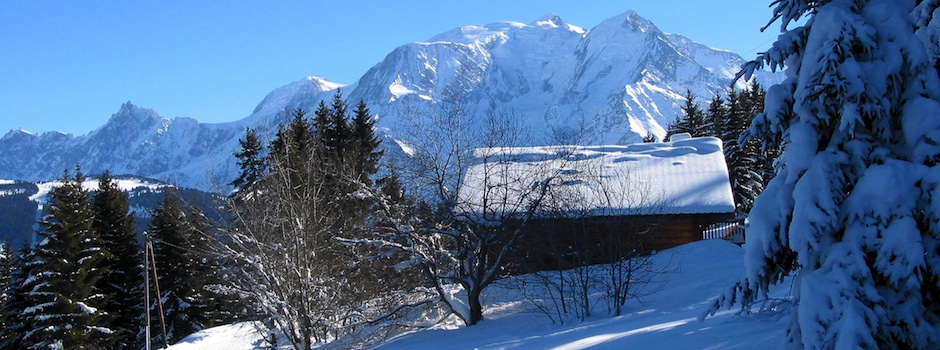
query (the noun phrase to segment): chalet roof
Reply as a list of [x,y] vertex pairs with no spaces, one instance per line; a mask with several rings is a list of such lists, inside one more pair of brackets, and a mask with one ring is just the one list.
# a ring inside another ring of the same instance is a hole
[[481,163],[468,168],[459,191],[463,212],[483,214],[488,217],[507,215],[524,211],[539,197],[540,184],[548,183],[538,211],[540,215],[583,215],[595,216],[618,215],[694,214],[733,213],[735,209],[721,140],[711,137],[700,137],[669,142],[600,146],[561,146],[494,148],[479,149],[475,152]]

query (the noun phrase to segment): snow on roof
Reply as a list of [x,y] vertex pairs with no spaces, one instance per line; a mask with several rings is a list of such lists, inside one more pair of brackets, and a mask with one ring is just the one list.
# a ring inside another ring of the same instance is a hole
[[539,184],[549,180],[547,190],[539,208],[540,216],[550,212],[592,216],[627,215],[733,213],[735,209],[721,140],[711,137],[701,137],[670,142],[601,146],[553,146],[479,149],[476,154],[482,163],[470,167],[465,175],[459,194],[463,205],[459,211],[499,216],[503,213],[517,213],[528,207],[539,195]]

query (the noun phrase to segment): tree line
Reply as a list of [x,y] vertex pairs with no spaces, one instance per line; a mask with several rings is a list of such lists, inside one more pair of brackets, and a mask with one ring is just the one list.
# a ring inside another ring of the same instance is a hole
[[[756,198],[775,175],[774,163],[780,153],[779,146],[765,147],[759,138],[741,139],[742,134],[746,131],[752,122],[764,109],[765,90],[755,81],[748,88],[741,90],[730,88],[724,95],[716,94],[704,110],[690,90],[686,93],[685,104],[682,108],[683,114],[678,116],[668,127],[666,139],[678,133],[687,133],[694,137],[710,136],[720,138],[723,142],[723,148],[736,207],[739,212],[746,213],[750,211]],[[648,136],[643,140],[649,142],[656,141],[652,136]]]
[[[211,292],[209,286],[219,284],[215,262],[208,248],[210,231],[197,223],[207,220],[197,207],[186,206],[172,188],[166,189],[164,202],[154,211],[146,240],[152,244],[154,261],[151,266],[144,267],[144,246],[134,229],[135,216],[129,209],[127,194],[118,187],[116,181],[106,172],[98,178],[98,190],[90,191],[83,187],[86,177],[77,165],[73,173],[64,172],[59,185],[52,189],[33,244],[27,242],[16,252],[6,243],[0,262],[0,299],[0,348],[139,349],[145,343],[145,293],[150,293],[152,301],[158,300],[153,290],[144,290],[144,280],[147,275],[160,286],[169,343],[201,329],[232,321],[233,309]],[[146,306],[152,309],[154,325],[160,324],[156,302]],[[153,343],[163,344],[162,331],[154,330]],[[145,276],[145,269],[152,270]]]

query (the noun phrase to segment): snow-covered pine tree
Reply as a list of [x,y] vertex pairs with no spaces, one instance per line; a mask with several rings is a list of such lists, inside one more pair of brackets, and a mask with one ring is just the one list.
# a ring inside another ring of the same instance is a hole
[[106,324],[100,323],[103,312],[99,309],[105,300],[105,296],[97,292],[96,285],[104,271],[102,267],[103,260],[109,255],[92,226],[93,220],[90,194],[81,186],[85,178],[77,166],[74,176],[64,175],[60,185],[51,191],[48,213],[40,223],[39,242],[34,249],[34,258],[27,262],[31,277],[25,281],[25,293],[29,305],[22,311],[31,326],[24,336],[24,343],[35,349],[57,348],[76,349],[106,348],[112,345],[110,335],[113,331]]
[[33,249],[26,242],[21,249],[10,259],[10,273],[6,287],[3,291],[4,295],[3,303],[0,307],[4,318],[4,323],[0,331],[0,349],[21,349],[26,347],[23,341],[24,335],[33,329],[32,323],[23,311],[31,305],[27,295],[26,282],[32,274],[26,262],[35,260]]
[[[753,137],[746,140],[744,151],[754,157],[760,180],[760,191],[762,192],[769,182],[776,174],[775,163],[780,155],[780,146],[764,145],[760,137]],[[764,102],[766,95],[766,90],[754,79],[746,92],[746,107],[750,110],[748,120],[749,125],[758,115],[764,111]]]
[[[746,67],[745,74],[765,66],[787,70],[787,79],[767,91],[765,111],[755,120],[743,140],[761,137],[768,146],[784,146],[779,172],[755,203],[747,238],[746,275],[717,300],[711,312],[737,303],[747,308],[766,295],[769,286],[793,275],[795,310],[788,325],[786,339],[789,348],[825,349],[934,348],[940,341],[940,206],[935,198],[940,198],[940,117],[940,79],[936,68],[940,51],[935,34],[939,25],[938,1],[852,0],[829,1],[775,0],[773,20],[780,19],[782,33],[772,48]],[[806,24],[787,30],[788,26],[805,16]]]
[[739,212],[749,212],[753,205],[754,201],[763,190],[760,163],[759,146],[756,141],[750,140],[740,143],[739,138],[751,122],[756,114],[755,106],[757,102],[750,100],[751,93],[747,90],[740,92],[732,88],[727,93],[727,99],[726,116],[723,128],[724,133],[719,136],[723,141],[723,147],[736,206]]
[[92,202],[93,223],[92,227],[99,236],[106,250],[110,253],[102,263],[105,268],[96,288],[98,292],[107,296],[106,302],[99,308],[107,314],[108,323],[112,325],[114,343],[112,347],[116,349],[129,348],[133,349],[140,348],[140,344],[136,341],[137,334],[143,325],[143,281],[142,250],[134,231],[134,215],[129,212],[129,203],[127,194],[118,187],[107,171],[99,178],[99,189],[94,195]]
[[3,348],[2,343],[6,335],[5,330],[12,327],[15,314],[19,312],[8,308],[6,306],[11,298],[11,289],[15,266],[16,254],[11,248],[9,240],[0,244],[0,348]]

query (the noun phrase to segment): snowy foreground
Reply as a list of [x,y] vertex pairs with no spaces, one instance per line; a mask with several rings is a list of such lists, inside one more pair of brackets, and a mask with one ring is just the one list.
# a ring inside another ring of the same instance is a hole
[[[627,306],[624,317],[609,317],[603,300],[597,299],[596,315],[584,322],[571,320],[562,325],[552,324],[546,316],[532,311],[517,293],[498,284],[487,290],[485,300],[485,320],[473,327],[457,327],[446,325],[401,336],[380,345],[379,349],[674,349],[773,349],[783,341],[786,318],[780,313],[769,312],[750,314],[739,314],[734,311],[725,311],[702,321],[698,321],[710,300],[739,279],[743,272],[743,248],[719,239],[692,243],[659,253],[656,258],[663,264],[672,264],[677,270],[668,274],[668,280],[660,292],[639,302],[634,300]],[[245,323],[213,328],[191,335],[169,349],[175,350],[194,349],[255,349],[261,344],[251,325]],[[784,297],[788,291],[786,285],[776,288],[772,297]]]

